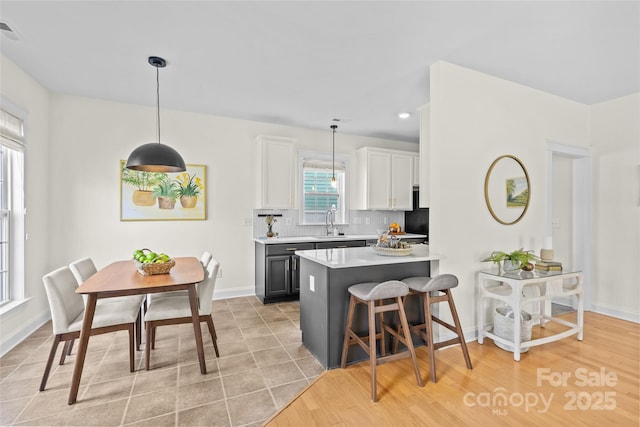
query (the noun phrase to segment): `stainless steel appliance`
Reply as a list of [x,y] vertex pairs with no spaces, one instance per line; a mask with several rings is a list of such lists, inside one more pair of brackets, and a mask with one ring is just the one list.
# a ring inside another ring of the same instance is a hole
[[413,192],[413,211],[405,211],[405,219],[404,230],[408,233],[423,234],[427,236],[424,242],[428,243],[429,227],[429,208],[419,208],[419,191],[416,187]]

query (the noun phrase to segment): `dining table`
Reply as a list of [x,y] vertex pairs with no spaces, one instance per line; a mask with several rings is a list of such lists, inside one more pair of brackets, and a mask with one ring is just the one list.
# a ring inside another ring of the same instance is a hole
[[100,298],[107,298],[121,296],[166,292],[180,290],[187,290],[190,304],[196,346],[201,373],[206,375],[206,367],[199,315],[196,285],[204,279],[204,268],[197,257],[175,257],[175,264],[169,272],[165,274],[144,275],[139,272],[133,260],[116,261],[99,270],[76,289],[77,293],[87,295],[87,299],[76,359],[74,367],[71,387],[68,402],[69,406],[76,402],[81,379],[97,301]]

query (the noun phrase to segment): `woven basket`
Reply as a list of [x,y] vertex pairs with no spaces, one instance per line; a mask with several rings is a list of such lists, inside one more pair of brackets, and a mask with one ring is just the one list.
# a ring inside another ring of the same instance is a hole
[[388,248],[376,246],[371,246],[374,251],[379,255],[386,256],[406,256],[411,254],[413,250],[413,247],[399,248],[398,249],[392,248]]
[[143,275],[147,275],[168,274],[173,266],[175,265],[175,261],[172,259],[167,262],[161,263],[141,263],[134,260],[137,268],[138,273]]
[[[513,342],[514,338],[514,325],[513,312],[509,306],[504,307],[497,307],[494,313],[494,334],[502,338],[509,340]],[[530,341],[532,336],[532,315],[524,311],[521,311],[520,342]],[[496,345],[504,350],[512,352],[514,351],[513,345],[500,343],[497,341],[493,341]],[[521,347],[520,351],[524,352],[528,351],[529,347]]]

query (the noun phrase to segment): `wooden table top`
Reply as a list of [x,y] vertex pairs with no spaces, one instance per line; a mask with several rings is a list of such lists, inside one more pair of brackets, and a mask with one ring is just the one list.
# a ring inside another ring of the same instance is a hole
[[199,282],[204,279],[204,269],[197,257],[178,257],[173,259],[176,264],[168,274],[144,275],[137,272],[135,263],[131,260],[117,261],[105,267],[92,276],[76,289],[76,293],[84,294],[99,293],[115,293],[121,295],[151,293],[163,290],[172,290],[163,288],[179,287]]

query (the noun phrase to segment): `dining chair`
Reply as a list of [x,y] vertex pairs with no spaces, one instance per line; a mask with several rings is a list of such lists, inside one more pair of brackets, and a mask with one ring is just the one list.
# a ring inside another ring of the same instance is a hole
[[[82,285],[87,279],[97,272],[97,270],[94,263],[90,257],[85,257],[70,263],[69,267],[77,282],[78,286]],[[144,295],[134,295],[130,296],[125,296],[97,299],[97,305],[116,303],[128,302],[132,303],[137,302],[138,306],[144,304],[146,308],[146,299]],[[141,343],[142,319],[140,312],[136,322],[136,348],[139,352]],[[68,353],[70,356],[73,345],[73,341],[71,341],[67,349]],[[87,296],[83,295],[84,303],[86,307]]]
[[200,261],[205,269],[206,268],[207,268],[213,257],[211,253],[207,251],[204,251],[200,259]]
[[[192,323],[192,319],[191,308],[188,296],[179,295],[158,299],[154,299],[150,300],[145,316],[146,341],[145,344],[145,359],[146,369],[149,370],[150,358],[150,350],[155,348],[155,340],[156,328],[159,326]],[[212,317],[212,297],[219,268],[219,263],[216,259],[212,259],[209,263],[206,270],[205,277],[202,281],[197,284],[197,292],[199,316],[199,322],[206,321],[217,357],[219,357],[219,353],[217,343],[217,338]]]
[[[80,336],[85,311],[85,307],[82,296],[76,292],[77,282],[69,267],[62,267],[45,275],[43,281],[51,312],[54,338],[39,390],[43,391],[45,389],[55,355],[60,342],[65,342],[59,365],[64,364],[70,343]],[[140,310],[140,304],[134,301],[124,300],[120,302],[96,305],[95,312],[90,335],[97,335],[122,330],[127,330],[129,334],[129,355],[130,371],[134,373],[134,326]]]
[[[173,291],[156,293],[152,293],[148,295],[149,301],[159,299],[176,296],[181,296],[188,297],[188,292],[185,290],[178,291]],[[213,257],[211,253],[207,251],[204,251],[200,259],[202,266],[206,269]]]

